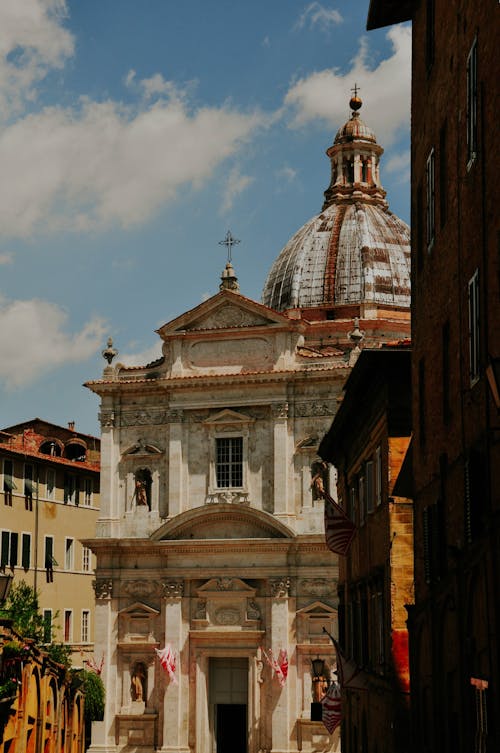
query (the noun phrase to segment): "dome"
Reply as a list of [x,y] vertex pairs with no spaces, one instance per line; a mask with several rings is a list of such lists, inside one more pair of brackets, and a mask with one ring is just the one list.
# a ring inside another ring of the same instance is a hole
[[[331,317],[331,310],[338,306],[359,306],[362,315],[377,319],[377,306],[410,308],[410,230],[408,225],[389,211],[379,176],[379,163],[383,150],[376,140],[374,132],[360,119],[358,112],[353,111],[350,118],[338,131],[333,144],[327,151],[331,164],[331,182],[326,192],[322,212],[304,224],[284,247],[269,272],[263,291],[262,303],[279,311],[291,309],[326,309]],[[355,111],[362,105],[357,97]]]

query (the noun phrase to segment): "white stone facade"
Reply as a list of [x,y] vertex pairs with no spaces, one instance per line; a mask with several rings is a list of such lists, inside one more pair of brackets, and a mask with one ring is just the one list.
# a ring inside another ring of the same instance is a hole
[[[87,385],[101,397],[101,509],[96,538],[89,543],[97,555],[96,590],[96,657],[104,656],[104,680],[107,696],[105,721],[94,724],[91,753],[168,753],[237,753],[327,751],[338,750],[338,733],[330,737],[321,723],[309,720],[312,697],[311,658],[321,657],[334,670],[333,648],[323,629],[337,633],[337,559],[324,545],[323,502],[312,498],[311,473],[318,443],[330,425],[349,366],[348,359],[338,352],[315,360],[299,355],[307,337],[308,322],[275,312],[230,290],[223,291],[157,331],[163,341],[163,359],[144,368],[106,367],[102,378]],[[289,672],[282,688],[264,657],[264,652],[288,652]],[[170,643],[177,656],[176,685],[162,668],[154,650]],[[141,697],[133,696],[132,678],[141,674]]]

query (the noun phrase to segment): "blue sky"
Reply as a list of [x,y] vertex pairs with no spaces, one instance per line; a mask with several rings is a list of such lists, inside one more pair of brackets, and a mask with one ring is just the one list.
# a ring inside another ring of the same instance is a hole
[[410,29],[407,25],[366,33],[367,0],[307,1],[291,0],[183,0],[2,0],[0,11],[0,426],[4,427],[36,416],[64,425],[73,419],[80,431],[98,434],[98,399],[81,384],[100,375],[104,363],[100,352],[111,334],[123,363],[144,363],[159,354],[159,339],[153,330],[217,292],[226,252],[218,243],[229,228],[241,242],[234,250],[233,261],[243,294],[259,300],[267,272],[284,244],[305,221],[320,211],[330,172],[325,150],[349,115],[348,101],[356,81],[363,103],[361,115],[385,149],[381,176],[392,211],[409,223]]

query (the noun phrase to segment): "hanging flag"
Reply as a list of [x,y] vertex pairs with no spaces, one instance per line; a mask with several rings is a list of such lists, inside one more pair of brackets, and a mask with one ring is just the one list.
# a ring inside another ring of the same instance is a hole
[[356,528],[354,524],[347,516],[343,510],[330,496],[324,489],[323,494],[325,503],[324,508],[324,520],[326,544],[331,551],[335,553],[343,556],[347,555],[352,541],[356,533]]
[[104,663],[104,653],[100,661],[101,662],[97,662],[93,656],[86,660],[86,665],[88,670],[93,672],[98,675],[101,675]]
[[352,660],[345,657],[338,643],[328,631],[323,626],[323,632],[329,636],[334,646],[336,654],[336,661],[338,682],[341,688],[361,690],[367,690],[369,685],[367,674]]
[[332,682],[321,702],[322,706],[322,721],[328,732],[332,734],[341,723],[342,719],[342,713],[341,692],[339,683],[335,682]]
[[288,672],[288,657],[286,649],[280,649],[277,660],[274,657],[271,648],[267,654],[263,647],[262,651],[268,663],[272,668],[282,688],[284,686]]
[[174,684],[178,684],[176,676],[176,656],[170,644],[168,644],[161,650],[155,649],[158,656],[163,669],[167,671],[170,679]]

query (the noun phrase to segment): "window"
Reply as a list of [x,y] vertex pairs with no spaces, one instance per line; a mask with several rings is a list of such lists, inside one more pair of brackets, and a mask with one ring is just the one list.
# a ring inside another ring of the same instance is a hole
[[12,506],[12,491],[16,489],[16,486],[13,480],[13,461],[5,459],[3,466],[3,481],[4,501],[5,505]]
[[33,508],[32,501],[33,503],[33,496],[36,492],[35,485],[33,479],[33,465],[29,464],[25,464],[24,469],[24,485],[25,507],[26,509],[31,511]]
[[380,506],[382,499],[382,467],[381,446],[379,445],[376,450],[375,455],[375,496],[376,506]]
[[216,482],[218,488],[239,487],[243,486],[243,437],[225,437],[223,438],[216,438]]
[[22,533],[22,558],[21,563],[24,570],[29,570],[31,563],[31,533]]
[[82,610],[81,621],[81,643],[88,643],[89,641],[90,614],[89,610]]
[[72,632],[73,628],[72,624],[73,616],[72,610],[64,610],[64,642],[68,643],[72,642]]
[[47,582],[53,582],[53,567],[58,565],[54,557],[54,540],[52,536],[45,536],[44,545],[44,560],[46,572],[46,576]]
[[359,516],[360,524],[364,524],[366,512],[365,491],[365,480],[364,476],[360,475],[358,482],[358,489],[359,511]]
[[365,462],[366,505],[367,513],[371,513],[374,509],[375,499],[374,466],[374,462],[372,460]]
[[424,239],[423,226],[423,191],[422,184],[419,183],[416,190],[415,213],[412,232],[412,237],[415,241],[417,264],[418,271],[421,272],[423,268],[424,255],[423,252]]
[[70,474],[66,473],[64,476],[64,503],[67,504],[68,503],[78,505],[79,503],[79,478]]
[[46,474],[46,498],[50,500],[54,499],[55,493],[55,471],[52,469],[47,469]]
[[467,59],[467,163],[469,167],[476,159],[477,153],[477,40],[474,41]]
[[84,506],[91,506],[92,504],[93,481],[92,478],[84,478]]
[[43,642],[47,644],[52,642],[52,609],[43,609]]
[[4,570],[7,565],[12,569],[18,565],[18,552],[19,536],[17,532],[12,532],[4,529],[1,533],[0,569]]
[[65,538],[65,570],[73,570],[74,560],[74,539],[70,538]]
[[85,572],[91,572],[91,549],[87,547],[82,547],[82,570]]
[[435,227],[435,157],[434,148],[432,148],[428,156],[426,164],[426,231],[427,251],[431,251],[434,243]]
[[474,753],[486,753],[487,749],[488,730],[487,715],[487,703],[486,694],[488,687],[488,681],[477,678],[470,678],[471,685],[474,689],[475,699],[476,727]]
[[469,335],[470,375],[471,386],[478,380],[479,376],[480,348],[480,331],[479,327],[480,323],[479,298],[479,272],[477,269],[469,281],[468,288]]

